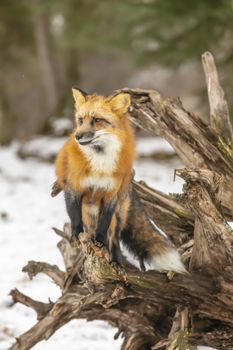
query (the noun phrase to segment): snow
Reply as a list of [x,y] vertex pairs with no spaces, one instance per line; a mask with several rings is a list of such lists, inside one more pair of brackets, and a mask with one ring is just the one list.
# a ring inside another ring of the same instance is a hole
[[73,122],[71,119],[65,118],[53,118],[55,119],[51,120],[51,126],[55,135],[61,136],[68,132],[72,131],[73,126]]
[[[61,228],[68,219],[62,194],[55,198],[50,198],[50,188],[55,178],[54,173],[54,165],[33,159],[21,160],[16,155],[19,145],[15,143],[8,147],[0,148],[0,250],[1,261],[0,268],[1,283],[0,296],[0,350],[5,350],[14,342],[14,338],[34,325],[36,321],[35,312],[19,304],[12,306],[11,299],[8,295],[11,289],[16,288],[35,299],[47,302],[49,297],[53,302],[60,296],[59,288],[47,278],[41,275],[30,281],[26,275],[20,271],[29,260],[43,261],[57,265],[62,269],[62,260],[56,245],[59,239],[50,228],[54,226]],[[67,346],[71,350],[77,349],[82,350],[90,350],[119,349],[123,339],[113,340],[113,337],[117,330],[111,327],[107,323],[98,321],[88,322],[84,320],[74,320],[53,335],[48,342],[42,342],[35,346],[35,350],[55,350],[63,349]],[[142,179],[152,186],[167,193],[181,191],[182,183],[178,178],[173,183],[173,169],[183,167],[178,160],[163,163],[147,160],[135,161],[136,179]],[[56,152],[64,142],[63,138],[43,138],[35,140],[33,147],[47,155]],[[169,151],[170,146],[160,139],[140,139],[138,143],[139,153],[147,153],[159,148]]]
[[147,137],[146,139],[144,138],[139,138],[137,141],[137,153],[141,155],[148,155],[156,151],[159,152],[164,151],[162,152],[174,153],[174,151],[170,144],[163,139],[162,139],[158,137]]
[[34,155],[38,154],[42,159],[52,159],[58,152],[67,139],[66,137],[59,137],[39,136],[35,136],[34,138],[20,147],[20,150],[28,155]]
[[228,222],[229,226],[233,229],[233,222]]

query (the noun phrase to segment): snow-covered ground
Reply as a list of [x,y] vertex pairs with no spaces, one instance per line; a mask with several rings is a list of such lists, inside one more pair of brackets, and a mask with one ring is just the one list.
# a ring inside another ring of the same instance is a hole
[[[43,301],[54,300],[60,295],[59,289],[47,278],[40,275],[31,281],[20,269],[30,260],[45,261],[62,267],[62,261],[56,245],[59,239],[50,228],[54,226],[61,228],[68,219],[66,212],[62,195],[55,198],[50,198],[50,189],[54,179],[54,168],[52,164],[40,162],[34,159],[20,160],[16,155],[18,145],[14,144],[9,147],[0,149],[0,274],[0,350],[5,350],[14,342],[14,338],[31,327],[36,321],[35,313],[24,306],[18,304],[11,306],[11,299],[8,295],[11,289],[16,288],[35,299]],[[47,342],[43,342],[35,346],[34,350],[58,350],[67,347],[71,350],[90,350],[119,349],[123,339],[112,340],[116,330],[105,323],[97,321],[88,323],[84,320],[74,320],[60,330]],[[173,183],[173,169],[182,166],[178,160],[163,163],[143,159],[135,162],[136,179],[142,179],[152,186],[167,193],[181,191],[182,183],[178,178]],[[160,139],[140,139],[138,143],[138,152],[143,154],[157,150],[171,150],[168,144]],[[63,139],[45,140],[36,140],[36,147],[45,153],[50,150],[55,153],[61,146]]]

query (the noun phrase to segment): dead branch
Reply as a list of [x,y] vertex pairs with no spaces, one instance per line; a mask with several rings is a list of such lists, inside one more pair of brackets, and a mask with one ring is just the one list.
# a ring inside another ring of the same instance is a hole
[[[174,197],[170,195],[165,194],[160,191],[151,188],[141,181],[139,182],[134,181],[134,185],[148,214],[153,221],[165,232],[174,243],[178,247],[183,244],[187,243],[193,236],[194,222],[194,218],[192,212],[186,207],[182,204]],[[137,215],[141,215],[138,212]]]
[[217,70],[215,64],[213,56],[210,52],[205,52],[202,56],[202,62],[205,75],[208,95],[210,108],[210,124],[215,132],[215,134],[220,136],[228,146],[232,147],[233,134],[232,125],[230,119],[229,111],[227,103],[225,99],[224,92],[220,84]]
[[208,170],[193,169],[189,170],[186,169],[177,171],[177,174],[187,181],[188,180],[187,185],[183,188],[187,197],[187,205],[191,208],[195,215],[196,220],[195,225],[194,245],[191,262],[193,269],[202,269],[202,272],[213,270],[222,273],[222,269],[232,269],[233,259],[233,234],[232,230],[219,210],[221,204],[218,202],[217,195],[218,189],[220,185],[220,177]]
[[33,261],[29,261],[27,265],[22,269],[23,272],[27,272],[29,277],[31,279],[39,273],[41,273],[45,274],[51,278],[62,290],[63,287],[64,277],[65,273],[60,270],[59,269],[56,265],[51,265],[47,263],[37,262]]
[[[186,305],[192,314],[209,318],[213,320],[223,321],[233,328],[233,300],[223,300],[219,297],[220,289],[213,280],[199,275],[176,275],[172,280],[168,280],[167,276],[154,271],[143,273],[130,269],[124,269],[109,262],[110,258],[105,248],[96,246],[88,238],[87,234],[81,234],[80,252],[85,258],[84,264],[77,264],[76,269],[81,270],[80,274],[86,279],[84,287],[73,281],[67,290],[36,325],[17,339],[17,343],[10,349],[29,349],[39,341],[47,339],[60,327],[72,319],[76,318],[99,319],[108,320],[122,331],[126,338],[124,345],[125,349],[141,349],[142,345],[155,343],[159,340],[155,325],[160,322],[160,313],[165,311],[172,316],[175,305]],[[130,338],[131,334],[136,334],[132,345]],[[163,335],[162,329],[159,336]]]
[[[203,168],[211,170],[222,175],[224,179],[219,192],[219,197],[224,207],[224,211],[232,220],[233,204],[233,193],[231,189],[233,188],[233,151],[230,143],[225,142],[222,134],[218,135],[218,129],[216,130],[209,126],[204,124],[202,120],[197,116],[185,110],[179,98],[162,98],[159,93],[153,90],[146,90],[125,88],[120,90],[131,94],[132,98],[132,121],[138,126],[163,137],[168,141],[183,161],[187,167]],[[221,119],[228,120],[226,109],[226,104],[220,88],[214,88],[215,97],[219,92],[218,103],[219,112],[220,114],[220,106],[225,106],[221,108],[226,111],[221,113]],[[208,73],[208,75],[214,82],[216,79],[214,69]],[[231,131],[227,132],[230,136]],[[230,123],[229,120],[225,126]],[[215,107],[210,107],[215,110]],[[220,86],[218,81],[218,87]]]
[[20,292],[19,290],[15,289],[10,292],[14,304],[18,302],[24,305],[33,309],[34,309],[37,314],[37,316],[38,320],[42,318],[49,312],[53,305],[53,304],[50,300],[49,303],[45,303],[37,301],[36,301]]

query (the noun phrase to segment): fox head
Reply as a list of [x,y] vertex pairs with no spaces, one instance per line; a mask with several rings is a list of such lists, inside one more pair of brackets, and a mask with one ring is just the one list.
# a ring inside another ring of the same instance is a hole
[[72,90],[75,102],[75,111],[76,127],[75,136],[76,140],[83,150],[89,148],[99,151],[103,150],[118,138],[118,143],[127,137],[127,127],[129,123],[127,114],[131,101],[130,95],[125,93],[119,93],[121,94],[106,97],[95,95],[88,95],[82,92],[81,90],[73,88]]

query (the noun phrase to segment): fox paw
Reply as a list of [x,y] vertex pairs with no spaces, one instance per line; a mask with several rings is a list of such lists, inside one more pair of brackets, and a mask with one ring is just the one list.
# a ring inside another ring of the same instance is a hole
[[101,242],[94,239],[93,241],[94,245],[95,245],[100,248],[104,247],[105,246],[104,243]]
[[117,270],[119,267],[122,267],[120,263],[116,261],[111,261],[110,263],[113,268]]
[[70,241],[71,247],[76,248],[80,245],[80,242],[78,237],[74,236],[72,236]]

